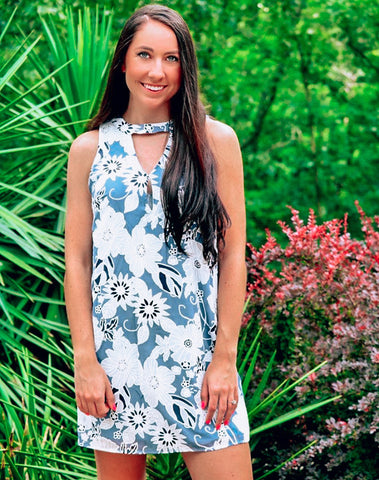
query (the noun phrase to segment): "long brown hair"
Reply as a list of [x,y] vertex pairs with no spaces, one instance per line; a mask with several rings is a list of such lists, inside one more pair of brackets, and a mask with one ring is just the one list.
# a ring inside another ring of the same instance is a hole
[[[193,41],[187,25],[177,12],[167,7],[159,5],[146,5],[135,12],[127,21],[121,33],[113,58],[104,95],[98,112],[88,125],[89,130],[97,129],[101,123],[116,117],[122,117],[128,107],[129,93],[122,68],[126,53],[138,29],[149,19],[158,21],[172,29],[176,36],[179,47],[182,76],[180,89],[171,100],[170,112],[174,125],[174,134],[173,143],[162,181],[162,201],[165,214],[165,232],[166,240],[171,233],[178,248],[182,252],[181,242],[184,231],[194,222],[198,225],[202,238],[204,259],[212,266],[217,262],[217,245],[224,242],[225,229],[229,226],[230,220],[217,192],[217,181],[215,159],[206,137],[205,128],[206,113],[199,96],[197,60]],[[183,190],[183,198],[178,202],[179,188]]]

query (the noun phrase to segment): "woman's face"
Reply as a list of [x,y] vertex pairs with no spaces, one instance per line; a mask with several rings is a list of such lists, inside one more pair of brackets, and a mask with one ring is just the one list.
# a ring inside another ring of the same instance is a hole
[[173,30],[167,26],[155,20],[149,20],[137,30],[125,56],[125,80],[130,93],[128,109],[128,117],[148,117],[153,115],[155,118],[162,117],[159,121],[168,119],[170,115],[170,101],[180,88],[181,78],[180,52],[176,36]]

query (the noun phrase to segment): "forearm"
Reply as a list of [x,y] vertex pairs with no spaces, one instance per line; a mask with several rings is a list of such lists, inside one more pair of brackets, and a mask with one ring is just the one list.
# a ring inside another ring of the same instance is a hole
[[92,323],[92,303],[90,277],[91,273],[90,266],[77,265],[73,264],[66,268],[65,281],[65,294],[67,314],[70,328],[75,360],[82,359],[91,359],[95,357],[95,350],[94,337]]
[[217,337],[214,356],[225,358],[227,360],[235,361],[237,353],[237,347],[242,315],[243,311],[246,286],[246,266],[243,254],[239,253],[234,255],[221,256],[219,271],[218,302],[218,318]]

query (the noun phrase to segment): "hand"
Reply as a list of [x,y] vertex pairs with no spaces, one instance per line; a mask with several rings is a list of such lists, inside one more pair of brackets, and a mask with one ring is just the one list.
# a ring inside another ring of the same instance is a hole
[[236,408],[237,404],[230,403],[234,400],[238,401],[237,369],[235,363],[216,357],[214,357],[206,370],[203,381],[201,392],[201,396],[202,408],[208,408],[206,419],[207,425],[211,422],[217,408],[216,425],[217,431],[221,426],[222,422],[227,425]]
[[75,363],[75,384],[76,400],[78,408],[84,413],[99,418],[103,417],[108,413],[110,409],[116,410],[115,400],[109,380],[104,370],[96,359],[90,361],[82,360]]

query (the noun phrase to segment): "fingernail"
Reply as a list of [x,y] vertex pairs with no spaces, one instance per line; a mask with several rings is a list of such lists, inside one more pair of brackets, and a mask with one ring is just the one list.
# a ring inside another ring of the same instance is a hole
[[224,424],[226,427],[229,423],[229,421],[227,420],[226,421],[225,419]]
[[112,409],[114,411],[116,411],[117,407],[116,404],[113,404]]
[[85,415],[89,416],[89,413],[85,413]]
[[205,409],[205,403],[203,400],[201,403],[201,408],[204,409]]
[[208,425],[212,422],[210,420],[206,420],[205,424],[206,423]]
[[216,430],[219,430],[221,427],[221,425],[219,424],[217,425],[216,426]]

